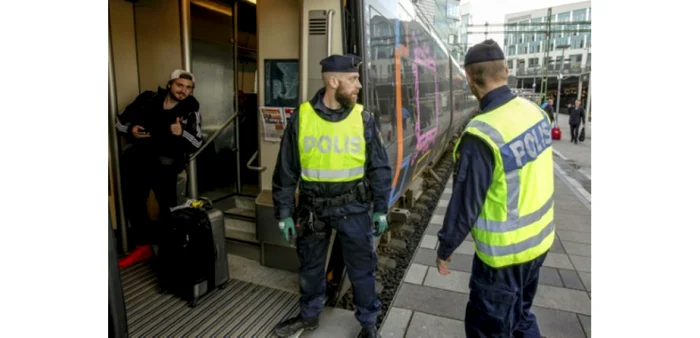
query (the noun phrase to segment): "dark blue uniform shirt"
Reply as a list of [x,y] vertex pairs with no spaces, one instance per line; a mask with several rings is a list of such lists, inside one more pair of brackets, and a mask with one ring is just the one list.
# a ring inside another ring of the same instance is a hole
[[[451,198],[447,208],[442,228],[438,233],[439,242],[438,255],[439,259],[446,260],[461,245],[479,216],[492,180],[494,167],[494,155],[489,145],[479,138],[470,134],[465,134],[460,142],[459,157],[453,180],[453,189]],[[480,101],[480,114],[485,114],[503,105],[515,97],[507,86],[502,86],[487,93]]]

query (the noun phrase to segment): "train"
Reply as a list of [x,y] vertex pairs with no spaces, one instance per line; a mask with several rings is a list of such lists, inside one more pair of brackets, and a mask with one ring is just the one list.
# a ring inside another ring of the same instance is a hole
[[[271,178],[279,147],[274,128],[260,114],[262,108],[292,109],[311,97],[322,86],[319,61],[331,54],[356,54],[364,60],[360,70],[362,89],[357,100],[374,114],[392,169],[389,218],[396,221],[420,194],[422,178],[449,148],[452,140],[478,110],[478,101],[468,86],[464,69],[434,28],[428,12],[412,0],[268,0],[226,1],[204,0],[110,0],[110,122],[114,122],[121,109],[140,92],[164,83],[163,78],[174,68],[190,69],[198,79],[194,94],[200,103],[205,142],[177,183],[180,199],[206,197],[224,212],[232,288],[213,292],[210,302],[204,298],[196,310],[188,309],[183,303],[155,291],[155,275],[151,267],[144,263],[110,275],[110,279],[124,282],[114,288],[124,290],[109,296],[123,315],[109,316],[125,323],[109,327],[131,336],[187,335],[201,333],[241,336],[268,336],[275,322],[294,314],[297,263],[295,245],[283,241],[272,215]],[[119,161],[120,141],[110,128],[110,228],[115,240],[111,249],[116,257],[131,249],[119,189]],[[349,288],[337,241],[330,241],[327,260],[328,280],[327,305],[333,305]],[[237,297],[236,288],[263,290],[266,297],[232,300]],[[244,302],[251,310],[223,311],[226,302]],[[207,329],[191,317],[204,314],[221,319],[207,319]],[[176,313],[181,325],[174,325],[172,318]]]

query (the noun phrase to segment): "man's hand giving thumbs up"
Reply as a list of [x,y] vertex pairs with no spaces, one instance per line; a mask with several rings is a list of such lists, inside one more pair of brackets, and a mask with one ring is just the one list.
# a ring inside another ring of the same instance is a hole
[[176,136],[181,136],[183,133],[182,125],[180,121],[180,117],[177,117],[175,123],[171,124],[170,129],[171,127],[171,132]]

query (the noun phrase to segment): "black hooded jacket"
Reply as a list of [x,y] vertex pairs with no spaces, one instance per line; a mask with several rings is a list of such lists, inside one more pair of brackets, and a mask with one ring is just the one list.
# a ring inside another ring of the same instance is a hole
[[[199,113],[199,102],[191,95],[169,110],[163,110],[163,103],[168,93],[168,89],[158,88],[158,92],[146,91],[140,94],[118,117],[116,128],[119,134],[125,136],[131,145],[137,147],[153,156],[163,156],[175,159],[180,164],[186,163],[186,157],[199,149],[203,143],[201,128],[201,117]],[[152,137],[139,139],[133,137],[132,128],[137,125],[142,126]],[[183,131],[182,136],[175,136],[171,131],[170,127],[179,116]]]

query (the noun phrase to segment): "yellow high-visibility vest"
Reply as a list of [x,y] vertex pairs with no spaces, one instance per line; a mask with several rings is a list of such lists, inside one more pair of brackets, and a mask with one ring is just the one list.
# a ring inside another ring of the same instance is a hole
[[346,118],[337,122],[329,122],[319,116],[309,102],[304,102],[298,111],[299,116],[298,143],[300,158],[302,180],[312,182],[347,182],[361,179],[365,175],[366,143],[364,136],[364,127],[362,114],[363,106],[357,103]]
[[[492,183],[489,189],[481,212],[471,231],[475,243],[476,253],[483,262],[495,268],[524,263],[539,257],[552,247],[555,236],[554,211],[554,181],[551,124],[547,115],[542,109],[526,99],[516,97],[507,103],[489,112],[476,116],[466,127],[462,135],[469,133],[478,137],[488,143],[494,154],[495,164]],[[453,150],[453,158],[456,164],[460,138]]]

